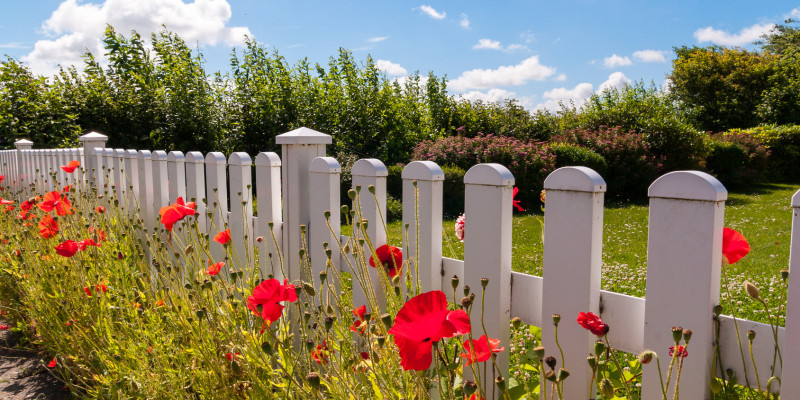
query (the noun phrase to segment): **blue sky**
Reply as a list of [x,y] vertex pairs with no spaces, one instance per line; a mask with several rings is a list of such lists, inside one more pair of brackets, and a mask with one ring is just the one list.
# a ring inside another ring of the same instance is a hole
[[350,49],[360,62],[370,55],[392,79],[416,71],[448,76],[450,93],[471,99],[498,100],[511,96],[528,108],[557,108],[558,101],[572,100],[579,104],[596,90],[641,80],[662,86],[671,68],[672,46],[713,44],[753,48],[752,42],[788,17],[800,18],[800,3],[785,1],[611,1],[589,0],[534,1],[394,1],[136,0],[38,0],[30,1],[0,0],[0,52],[28,63],[37,74],[53,74],[58,64],[80,64],[84,48],[99,56],[103,53],[99,41],[107,22],[125,34],[134,29],[145,36],[163,24],[203,51],[208,72],[227,71],[232,48],[241,48],[244,34],[277,51],[292,63],[303,58],[324,64],[342,47]]

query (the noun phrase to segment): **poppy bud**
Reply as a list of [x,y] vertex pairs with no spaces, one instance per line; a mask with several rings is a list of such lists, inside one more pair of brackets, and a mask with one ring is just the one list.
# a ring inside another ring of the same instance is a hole
[[489,282],[489,279],[487,278],[482,278],[480,281],[482,287],[485,288],[486,288]]
[[752,342],[755,338],[756,336],[756,332],[753,330],[749,330],[747,333],[747,335],[748,341]]
[[345,244],[343,248],[343,252],[346,254],[348,254],[351,252],[350,241],[348,240]]
[[451,279],[451,285],[454,291],[458,286],[459,284],[459,279],[457,275],[454,275]]
[[311,284],[307,282],[303,282],[303,290],[310,296],[315,296],[315,289],[312,284]]
[[310,314],[308,311],[306,311],[303,316],[304,320],[306,323],[310,320],[311,316],[311,312]]
[[506,387],[504,378],[501,376],[497,376],[499,377],[495,378],[495,383],[500,391],[503,392],[504,392]]
[[596,340],[594,346],[594,350],[596,355],[599,356],[604,352],[606,348],[605,343],[601,340]]
[[613,398],[614,396],[614,390],[613,386],[611,382],[608,378],[605,378],[601,381],[600,386],[600,390],[603,395],[607,398]]
[[560,323],[561,315],[559,314],[554,314],[553,313],[552,318],[554,325],[558,325],[559,321]]
[[476,383],[474,381],[470,380],[465,380],[463,384],[463,391],[466,396],[469,396],[476,392],[477,388],[478,388]]
[[272,353],[272,345],[268,342],[264,342],[261,344],[261,348],[265,353],[270,354]]
[[729,384],[734,385],[736,385],[738,381],[735,371],[729,368],[725,370],[728,377]]
[[256,238],[256,242],[258,243],[262,243],[264,241],[264,237],[263,236],[259,236]]
[[468,285],[464,285],[463,290],[464,295],[467,296],[469,295],[470,291],[470,286]]
[[368,229],[369,223],[368,219],[362,219],[361,224],[363,229]]
[[333,324],[333,318],[332,318],[329,316],[324,318],[324,326],[326,330],[330,330]]
[[300,257],[303,257],[305,254],[305,249],[299,249],[298,253]]
[[294,289],[297,297],[299,297],[303,289],[302,285],[299,284],[295,285]]
[[301,233],[305,233],[306,231],[306,225],[301,223],[300,228]]
[[400,281],[400,275],[394,275],[396,276],[392,277],[392,285],[396,286],[399,285]]
[[587,362],[591,369],[593,370],[596,368],[597,358],[593,355],[591,354],[587,356]]
[[759,290],[753,283],[749,282],[745,282],[744,284],[746,293],[752,298],[758,300],[760,297]]
[[553,356],[547,356],[544,360],[545,364],[552,370],[554,370],[555,367],[557,362],[556,358]]
[[324,217],[327,219],[329,219],[331,215],[331,214],[330,210],[326,210],[324,213]]
[[788,279],[789,275],[789,270],[787,269],[781,269],[780,272],[782,278],[785,282]]
[[463,308],[467,308],[472,304],[472,300],[467,296],[466,296],[461,299],[461,304]]
[[314,390],[318,390],[320,386],[320,377],[318,373],[316,372],[311,372],[307,374],[306,379],[309,384]]
[[269,221],[268,224],[268,225],[271,230],[274,226],[274,221]]
[[547,370],[545,374],[545,379],[551,382],[556,382],[556,376],[554,371],[550,370]]
[[470,293],[469,297],[472,302],[474,302],[475,298],[475,294],[474,293]]
[[638,361],[642,364],[648,364],[653,358],[657,358],[657,356],[655,352],[651,350],[646,350],[641,353],[640,353],[638,357]]
[[385,313],[381,315],[381,320],[386,328],[388,329],[391,328],[392,324],[392,318],[390,314],[386,313]]
[[334,310],[332,306],[330,305],[328,305],[326,309],[328,315],[329,314],[333,314],[334,312]]
[[305,341],[306,350],[311,351],[314,347],[314,341],[313,340],[309,340]]
[[[395,295],[400,296],[402,294],[400,286],[399,286],[395,284],[394,289],[394,291]],[[397,278],[396,276],[395,278]]]
[[685,329],[683,332],[683,338],[685,343],[688,344],[691,338],[693,333],[692,330],[688,329]]
[[321,283],[324,283],[326,280],[327,276],[327,272],[325,271],[320,271],[319,275]]
[[330,260],[332,256],[332,250],[330,249],[325,249],[325,253],[327,258]]
[[191,254],[193,252],[193,248],[192,245],[187,245],[184,250],[184,254]]
[[536,346],[533,350],[534,355],[535,355],[537,360],[541,362],[543,359],[545,352],[545,348],[542,346]]
[[683,328],[678,326],[674,326],[671,328],[673,339],[673,340],[676,344],[679,343],[682,338],[683,334]]
[[522,323],[521,319],[518,317],[513,317],[511,321],[512,326],[516,329],[519,329]]
[[716,315],[720,315],[722,313],[723,309],[724,308],[720,305],[715,305],[713,309],[713,311]]
[[564,368],[560,368],[558,374],[557,380],[560,382],[562,382],[570,375],[568,371]]
[[375,186],[373,185],[369,185],[368,187],[368,191],[372,194],[375,194]]
[[[351,200],[355,199],[356,195],[356,191],[352,189],[351,189],[349,190],[348,190],[347,194],[350,200]],[[356,186],[359,188],[360,188],[360,186]]]

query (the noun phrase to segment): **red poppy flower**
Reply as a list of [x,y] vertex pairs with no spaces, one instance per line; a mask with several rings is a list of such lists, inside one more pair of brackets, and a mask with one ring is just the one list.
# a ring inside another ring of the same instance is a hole
[[106,239],[106,233],[102,230],[90,226],[88,229],[89,234],[94,234],[96,238],[100,241],[105,241]]
[[156,302],[156,306],[159,307],[164,306],[165,304],[164,300],[159,300]]
[[53,368],[57,365],[57,361],[55,357],[54,357],[51,362],[47,365],[49,368]]
[[96,293],[106,293],[108,289],[105,285],[101,284],[97,284],[95,287]]
[[366,307],[367,306],[363,305],[358,308],[351,311],[357,317],[354,321],[349,330],[360,333],[364,333],[366,328],[366,324],[361,324],[365,322]]
[[446,295],[441,291],[436,290],[420,294],[408,300],[398,312],[394,324],[388,333],[393,335],[399,350],[402,367],[406,370],[426,370],[430,366],[432,359],[431,352],[433,343],[445,338],[450,338],[468,333],[471,329],[469,317],[464,310],[451,311],[447,309]]
[[27,200],[20,204],[20,208],[25,211],[29,211],[32,210],[35,204],[35,201]]
[[90,297],[92,296],[92,292],[90,287],[84,287],[83,290],[89,298]]
[[[688,352],[683,345],[678,345],[677,352],[677,357],[681,357],[682,356],[684,358],[688,356]],[[669,349],[669,356],[672,357],[675,351],[675,346],[670,346]]]
[[73,173],[76,168],[80,166],[80,162],[76,160],[75,160],[68,162],[68,165],[60,166],[61,169],[68,173]]
[[80,250],[79,246],[75,241],[71,240],[67,240],[56,246],[55,249],[58,254],[65,257],[71,257]]
[[370,358],[370,356],[368,352],[361,352],[360,355],[363,360],[369,360]]
[[591,312],[588,313],[580,312],[577,318],[577,322],[585,329],[589,330],[593,334],[599,337],[604,336],[609,330],[609,326],[603,322],[598,316]]
[[175,204],[161,208],[159,212],[161,219],[161,223],[164,224],[167,231],[172,231],[173,225],[187,216],[194,215],[196,206],[195,202],[184,203],[183,197],[178,197]]
[[225,356],[228,361],[231,362],[235,359],[239,359],[240,358],[240,354],[241,353],[237,352],[233,354],[231,353],[226,353],[226,355]]
[[277,279],[267,279],[254,288],[252,295],[247,298],[248,308],[256,314],[261,316],[269,325],[281,317],[284,306],[279,302],[284,301],[293,302],[297,300],[297,296],[294,285],[288,284],[288,280],[284,280],[283,286]]
[[[462,344],[467,353],[462,353],[461,356],[466,361],[465,366],[468,366],[473,363],[487,361],[490,357],[492,353],[498,353],[504,351],[505,347],[498,347],[501,340],[489,338],[485,335],[483,335],[477,340],[467,340]],[[470,342],[472,342],[472,351],[470,348]]]
[[0,205],[8,205],[13,204],[14,201],[12,200],[8,200],[0,198]]
[[750,252],[750,247],[744,236],[740,232],[726,227],[723,230],[723,239],[722,252],[730,265],[738,261]]
[[0,325],[0,330],[7,330],[11,328],[9,325]]
[[5,176],[4,175],[0,175],[0,183],[2,183],[2,182],[5,178]]
[[325,341],[324,339],[322,344],[316,346],[316,348],[311,355],[314,360],[319,364],[327,364],[329,357],[330,353],[333,353],[333,350],[328,348],[326,339]]
[[72,185],[67,185],[62,188],[62,193],[67,193],[71,191],[72,187]]
[[[392,278],[402,273],[402,251],[396,247],[388,245],[383,245],[375,249],[375,254],[370,260],[370,266],[375,268],[378,263],[382,265],[386,268],[386,272],[389,277]],[[377,262],[375,261],[377,256]]]
[[466,395],[464,395],[464,400],[487,400],[483,397],[479,395],[481,394],[477,393],[473,393],[473,394],[469,396],[469,398],[468,399]]
[[5,208],[5,212],[8,213],[14,210],[15,207],[12,205],[10,205]]
[[228,243],[231,241],[230,230],[231,229],[227,229],[224,231],[220,232],[214,236],[213,240],[223,245]]
[[27,220],[33,217],[33,214],[32,214],[27,211],[23,209],[17,217],[23,220]]
[[90,239],[84,239],[77,243],[78,247],[80,251],[85,251],[86,247],[91,246],[100,247],[100,244],[96,243],[93,239],[89,238]]
[[520,206],[520,200],[514,200],[514,198],[520,190],[516,187],[513,188],[512,201],[513,207],[517,209],[518,211],[522,212],[526,211]]
[[206,272],[208,275],[215,276],[219,273],[221,269],[225,264],[224,262],[217,262],[217,263],[209,265]]
[[105,207],[101,206],[97,206],[95,209],[96,213],[101,214],[105,213],[106,211]]
[[67,196],[58,191],[55,191],[48,193],[44,196],[43,201],[38,204],[38,207],[45,212],[50,212],[55,208],[57,215],[61,216],[71,214],[71,209],[72,205]]

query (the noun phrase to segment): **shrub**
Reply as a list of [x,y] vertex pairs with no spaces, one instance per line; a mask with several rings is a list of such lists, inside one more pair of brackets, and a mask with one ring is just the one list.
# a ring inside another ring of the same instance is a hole
[[770,152],[751,135],[743,133],[728,133],[714,135],[709,143],[710,151],[706,161],[706,168],[727,186],[732,187],[751,182],[762,177],[766,169]]
[[763,125],[747,129],[733,129],[725,132],[724,136],[739,135],[748,135],[754,138],[769,151],[768,164],[768,173],[770,178],[774,179],[792,181],[800,181],[800,171],[797,170],[795,165],[796,161],[800,155],[800,125]]
[[555,143],[551,145],[550,149],[555,156],[555,167],[558,168],[566,166],[583,166],[591,168],[600,174],[604,175],[608,166],[604,158],[599,154],[587,148],[576,145],[565,143]]
[[455,218],[464,212],[465,191],[464,180],[465,170],[461,168],[453,166],[441,166],[445,176],[443,187],[443,212],[445,218]]
[[423,141],[416,146],[412,155],[412,160],[431,160],[440,165],[450,165],[459,167],[466,170],[478,163],[498,163],[507,167],[515,177],[516,185],[521,189],[517,199],[522,201],[523,207],[530,207],[538,203],[538,196],[547,175],[555,169],[555,157],[542,142],[528,142],[512,138],[480,134],[472,139],[458,136],[439,139],[434,141]]
[[610,128],[602,126],[597,130],[591,130],[575,129],[554,137],[553,141],[569,143],[586,147],[601,155],[607,163],[606,175],[604,177],[608,186],[608,193],[613,196],[632,198],[642,197],[646,196],[646,189],[658,176],[663,170],[663,156],[659,156],[652,153],[649,146],[644,140],[641,135],[634,131],[624,131],[618,127]]

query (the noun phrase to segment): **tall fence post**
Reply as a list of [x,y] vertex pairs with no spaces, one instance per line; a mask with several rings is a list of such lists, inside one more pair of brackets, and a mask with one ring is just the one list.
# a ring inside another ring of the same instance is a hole
[[[679,326],[693,331],[691,343],[692,361],[685,363],[681,376],[680,394],[687,399],[710,399],[709,383],[713,350],[713,307],[719,303],[724,215],[724,202],[727,198],[727,191],[719,181],[706,173],[695,171],[676,171],[662,176],[651,185],[648,191],[650,197],[644,339],[644,347],[665,355],[668,347],[674,344],[670,327]],[[663,398],[657,368],[645,367],[642,384],[642,400],[653,400]],[[668,368],[670,357],[663,356],[658,359],[664,372]]]
[[562,317],[558,332],[558,338],[564,353],[563,367],[572,373],[564,386],[564,398],[594,398],[593,394],[588,393],[589,387],[579,383],[591,380],[591,372],[586,367],[586,356],[593,351],[593,342],[598,338],[574,322],[580,312],[592,312],[599,315],[602,251],[603,207],[606,182],[595,171],[585,167],[563,167],[551,173],[544,182],[544,188],[547,192],[547,204],[545,212],[543,274],[544,282],[542,300],[542,339],[548,355],[558,356],[559,351],[556,345],[554,328],[551,324],[551,316],[559,313]]
[[303,246],[301,239],[301,225],[308,226],[310,222],[309,211],[310,192],[309,181],[309,168],[312,160],[317,157],[325,156],[326,145],[332,143],[332,136],[304,127],[276,136],[276,144],[282,145],[282,167],[283,219],[283,243],[282,248],[285,264],[284,268],[290,280],[300,279],[300,262],[299,251]]
[[84,152],[85,169],[87,172],[89,188],[98,185],[98,174],[102,174],[102,171],[98,171],[97,159],[95,149],[103,149],[108,139],[106,135],[101,134],[97,132],[90,132],[79,137],[79,141],[81,142]]
[[281,182],[281,160],[275,152],[260,152],[255,159],[256,189],[256,195],[258,207],[257,216],[254,221],[254,227],[255,235],[262,239],[255,244],[258,249],[258,262],[261,273],[265,279],[269,274],[280,281],[284,279],[279,262],[278,252],[282,244],[282,217]]
[[[311,272],[312,276],[307,278],[318,288],[321,284],[319,273],[326,270],[328,257],[322,244],[326,241],[331,252],[331,260],[339,261],[340,253],[339,243],[341,218],[340,209],[340,184],[341,166],[333,157],[319,157],[314,159],[310,165],[310,185],[319,194],[310,197],[309,252],[311,263]],[[324,290],[320,293],[322,300],[328,295],[328,290]],[[336,292],[330,294],[338,297],[338,286]],[[329,212],[329,218],[325,217],[325,212]],[[333,278],[326,282],[337,282]],[[331,273],[331,278],[337,274]],[[336,264],[334,268],[340,268]]]
[[442,226],[443,190],[444,174],[442,170],[436,163],[429,161],[415,161],[410,163],[404,168],[401,176],[403,183],[403,230],[408,224],[407,235],[403,235],[404,260],[414,260],[409,267],[409,272],[415,280],[419,279],[420,286],[418,289],[422,292],[442,289]]
[[[355,200],[360,199],[360,206],[361,216],[367,223],[366,235],[376,249],[383,245],[387,244],[387,236],[383,224],[386,220],[386,178],[388,174],[388,170],[380,160],[374,159],[360,159],[353,165],[351,172],[353,189],[361,188]],[[371,312],[379,314],[385,311],[386,301],[383,285],[377,268],[373,268],[367,267],[372,287],[377,301],[377,305],[381,311],[371,310]],[[368,309],[370,309],[364,289],[354,278],[353,285],[353,303],[356,308],[362,305],[368,305]],[[365,243],[363,249],[367,263],[372,256],[369,246]],[[369,186],[374,186],[375,190],[374,196],[368,191]],[[351,247],[357,246],[357,243],[351,242]],[[350,236],[355,238],[355,233]],[[353,209],[357,208],[354,203]]]
[[800,376],[800,190],[792,196],[791,204],[793,212],[789,266],[788,288],[785,323],[785,339],[783,351],[782,381],[780,387],[781,398],[785,400],[800,400],[800,379],[794,379]]
[[21,139],[14,142],[16,149],[17,172],[15,180],[15,191],[22,195],[18,199],[20,202],[26,200],[28,189],[26,186],[30,183],[30,169],[29,164],[27,161],[27,155],[23,154],[23,151],[28,151],[32,149],[33,143],[32,141],[25,139]]
[[[510,345],[510,334],[511,282],[512,210],[514,178],[510,171],[501,164],[475,164],[464,176],[465,194],[464,284],[470,286],[472,292],[476,295],[471,316],[472,331],[475,341],[483,334],[482,323],[486,328],[486,335],[490,338],[499,340],[504,345]],[[480,374],[483,381],[481,385],[486,391],[487,398],[500,399],[500,394],[494,382],[497,375],[490,362],[485,373]],[[509,365],[508,350],[497,355],[497,366],[504,375],[508,377]],[[485,278],[490,279],[482,299],[482,281]],[[467,367],[465,375],[472,376],[471,371]]]
[[249,268],[253,263],[254,256],[252,224],[253,210],[252,178],[251,174],[252,160],[246,152],[236,152],[231,154],[229,158],[230,192],[230,216],[228,225],[231,233],[232,242],[230,246],[232,251],[231,267],[236,271],[247,269],[250,274]]

